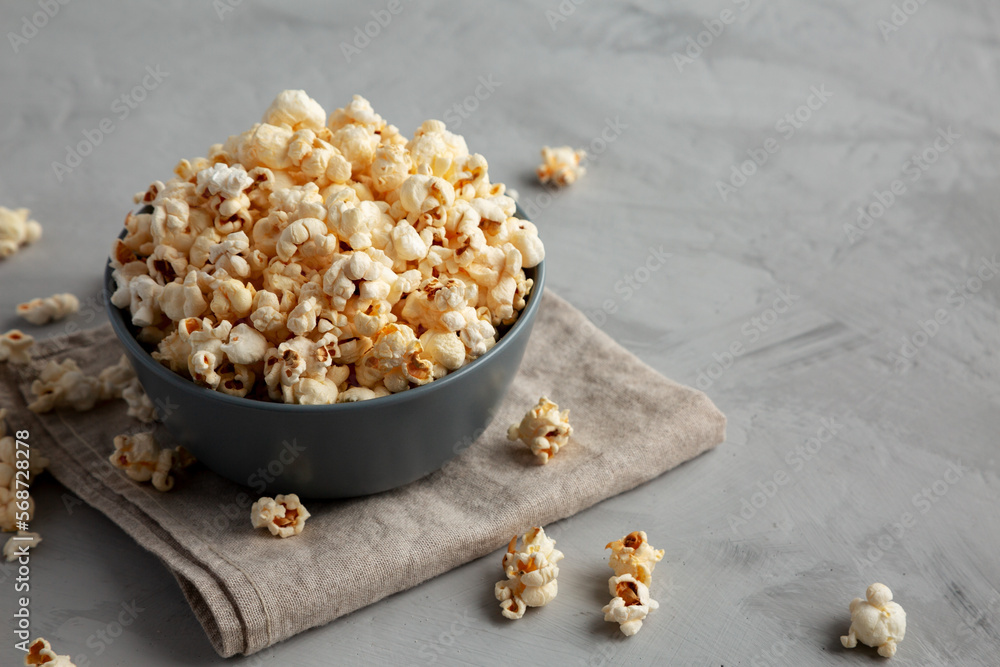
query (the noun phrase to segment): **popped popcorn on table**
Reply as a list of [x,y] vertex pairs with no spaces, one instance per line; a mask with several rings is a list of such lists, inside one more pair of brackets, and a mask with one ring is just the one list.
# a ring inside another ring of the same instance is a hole
[[522,617],[527,607],[542,607],[556,597],[558,590],[557,578],[559,571],[557,564],[565,555],[554,547],[555,541],[545,535],[544,530],[540,527],[536,527],[521,536],[521,546],[518,550],[518,535],[512,537],[502,562],[507,579],[496,583],[494,593],[500,604],[503,616],[510,619],[518,619]]
[[568,146],[553,148],[546,146],[541,151],[543,163],[538,166],[536,171],[539,179],[543,184],[551,181],[558,186],[565,186],[574,183],[577,179],[585,174],[586,169],[579,164],[587,155],[583,149],[576,150]]
[[569,422],[569,409],[559,411],[558,405],[543,396],[534,407],[527,412],[519,424],[512,424],[508,430],[508,439],[513,441],[519,439],[530,448],[541,464],[545,464],[563,447],[567,444],[573,430]]
[[31,358],[30,350],[35,341],[32,336],[23,332],[18,329],[11,329],[0,336],[0,362],[8,362],[18,364],[25,364],[30,362]]
[[22,539],[8,538],[3,548],[2,552],[6,560],[10,562],[17,560],[26,550],[36,547],[42,540],[41,536],[37,533],[18,530],[15,536]]
[[157,490],[164,492],[172,490],[175,481],[172,473],[191,465],[195,460],[183,447],[171,448],[161,448],[151,432],[132,435],[119,435],[114,438],[115,451],[109,456],[109,461],[116,467],[123,470],[133,480],[141,482],[150,481]]
[[609,589],[613,599],[602,608],[605,621],[619,623],[621,632],[627,636],[633,636],[641,629],[642,623],[650,611],[658,608],[659,604],[650,597],[648,587],[628,573],[609,578]]
[[840,638],[843,646],[847,648],[855,648],[858,642],[877,649],[879,655],[887,658],[895,656],[897,646],[904,638],[906,626],[906,614],[902,607],[892,600],[892,591],[882,583],[874,583],[866,589],[866,599],[856,598],[850,603],[851,621],[848,634]]
[[497,341],[498,328],[515,322],[534,283],[523,272],[543,261],[544,249],[533,224],[515,217],[515,205],[502,183],[490,183],[487,162],[440,121],[426,120],[408,141],[360,96],[329,115],[302,90],[282,91],[254,127],[209,148],[207,156],[179,162],[170,181],[157,181],[135,199],[152,210],[125,216],[126,235],[113,243],[111,257],[116,288],[110,300],[128,313],[162,364],[202,385],[233,395],[292,403],[330,403],[371,399],[431,382],[485,354]]
[[266,527],[272,535],[285,538],[300,534],[304,528],[305,522],[311,515],[302,504],[296,494],[279,495],[274,498],[262,497],[254,503],[251,509],[251,521],[254,528]]
[[12,210],[0,205],[0,259],[7,257],[18,251],[21,246],[37,241],[41,237],[42,231],[41,225],[37,221],[29,219],[30,212],[27,208],[14,209]]
[[647,534],[643,531],[634,531],[621,539],[607,544],[605,548],[613,550],[608,563],[616,575],[630,574],[638,581],[647,586],[651,585],[651,576],[657,562],[661,561],[664,555],[664,550],[654,550],[647,540]]
[[31,666],[43,665],[45,667],[75,667],[75,665],[71,660],[70,656],[66,655],[58,655],[52,650],[49,642],[43,638],[38,637],[29,645],[29,650],[25,657],[24,665]]
[[69,293],[60,293],[44,298],[37,298],[27,302],[19,304],[16,309],[18,315],[29,322],[36,325],[43,325],[53,321],[61,319],[73,313],[78,312],[80,305],[78,298],[74,295]]

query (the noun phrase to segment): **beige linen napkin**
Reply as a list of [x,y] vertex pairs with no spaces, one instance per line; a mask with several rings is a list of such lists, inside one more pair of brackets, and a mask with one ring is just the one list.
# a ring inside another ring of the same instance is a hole
[[[107,462],[115,434],[148,429],[127,415],[123,401],[108,402],[85,414],[67,411],[35,416],[24,408],[31,378],[45,360],[71,356],[92,374],[117,360],[121,350],[109,326],[44,341],[35,347],[36,362],[27,368],[0,363],[0,404],[11,409],[10,428],[30,430],[32,440],[51,460],[50,472],[63,484],[114,521],[170,568],[219,655],[250,654],[417,584],[501,547],[516,533],[561,519],[649,480],[722,442],[726,418],[703,393],[665,379],[594,327],[581,312],[547,290],[522,366],[491,427],[471,446],[437,472],[404,487],[380,494],[351,500],[307,503],[312,514],[301,536],[283,540],[251,528],[249,508],[255,498],[250,489],[236,485],[197,465],[179,475],[174,489],[166,494],[132,481]],[[544,394],[571,411],[574,437],[547,466],[538,465],[525,446],[506,440],[506,429]]]

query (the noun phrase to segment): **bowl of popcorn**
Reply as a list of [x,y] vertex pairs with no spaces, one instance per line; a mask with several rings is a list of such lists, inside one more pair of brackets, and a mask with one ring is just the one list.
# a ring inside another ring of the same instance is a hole
[[409,140],[359,96],[329,115],[303,91],[283,91],[251,129],[209,149],[208,156],[179,162],[173,178],[135,196],[140,209],[127,215],[122,232],[114,242],[105,274],[107,312],[141,383],[169,432],[208,468],[238,483],[315,498],[352,497],[398,487],[438,469],[481,434],[517,372],[542,297],[545,251],[533,224],[527,221],[501,183],[490,183],[486,160],[437,120],[425,121]]

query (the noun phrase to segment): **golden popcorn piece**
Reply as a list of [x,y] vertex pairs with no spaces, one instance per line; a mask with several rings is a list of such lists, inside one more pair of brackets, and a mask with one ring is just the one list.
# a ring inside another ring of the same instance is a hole
[[75,667],[69,655],[58,655],[52,650],[49,642],[43,638],[39,637],[30,644],[28,652],[25,656],[25,665],[30,666],[44,665],[46,667]]
[[311,515],[302,504],[296,494],[279,495],[274,498],[262,497],[254,503],[251,509],[251,521],[254,528],[266,528],[273,535],[281,538],[285,538],[300,534],[304,528],[305,522]]
[[37,298],[27,302],[19,304],[16,309],[18,315],[29,322],[36,325],[43,325],[63,318],[71,314],[79,311],[80,302],[75,295],[67,293],[61,293],[43,298]]
[[35,339],[30,335],[25,333],[18,329],[11,329],[0,336],[0,362],[9,362],[15,364],[28,364],[31,360],[31,347],[35,344]]
[[569,421],[569,409],[559,412],[558,405],[543,396],[535,406],[527,412],[519,424],[512,424],[508,430],[508,439],[513,441],[519,439],[530,448],[541,464],[546,464],[561,448],[566,446],[573,431]]
[[557,578],[559,571],[557,564],[564,556],[562,552],[554,548],[555,541],[545,535],[544,530],[540,527],[536,527],[521,536],[521,544],[519,550],[517,534],[512,538],[504,555],[502,563],[507,579],[496,583],[494,590],[495,596],[500,601],[501,613],[507,618],[514,620],[521,618],[527,607],[539,607],[547,604],[556,597],[558,590]]
[[580,163],[586,156],[585,150],[575,150],[569,146],[565,146],[554,148],[545,145],[541,152],[543,163],[537,167],[536,172],[541,184],[551,182],[560,187],[572,184],[580,177],[585,174],[585,169]]
[[657,562],[661,561],[664,555],[664,550],[656,550],[647,542],[647,534],[643,531],[633,531],[621,539],[608,543],[605,548],[613,550],[608,562],[617,577],[628,573],[638,581],[647,586],[651,585],[651,576]]
[[15,253],[23,246],[35,242],[41,237],[42,227],[37,221],[29,219],[30,212],[27,208],[11,209],[0,206],[0,260]]
[[610,578],[609,583],[610,593],[614,596],[610,602],[602,608],[605,621],[619,623],[621,632],[627,636],[633,636],[641,629],[642,623],[650,611],[658,608],[659,604],[649,596],[649,591],[647,586],[633,577],[629,573]]
[[115,451],[109,456],[109,461],[116,467],[123,470],[129,478],[139,482],[150,482],[158,491],[167,492],[173,488],[175,481],[172,473],[189,466],[194,462],[194,458],[182,447],[162,449],[151,432],[132,435],[119,435],[114,438]]

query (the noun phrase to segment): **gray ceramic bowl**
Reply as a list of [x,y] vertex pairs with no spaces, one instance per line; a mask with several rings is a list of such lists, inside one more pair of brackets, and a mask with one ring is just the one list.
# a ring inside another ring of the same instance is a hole
[[233,397],[197,385],[156,362],[137,341],[128,313],[112,305],[109,297],[114,288],[110,264],[105,269],[105,303],[110,321],[145,391],[157,407],[166,429],[206,467],[231,480],[262,493],[296,493],[303,497],[329,499],[366,495],[399,487],[435,471],[476,439],[491,421],[519,366],[542,299],[545,277],[544,263],[525,272],[535,283],[521,316],[486,354],[466,366],[424,386],[369,401],[321,406],[293,405]]

